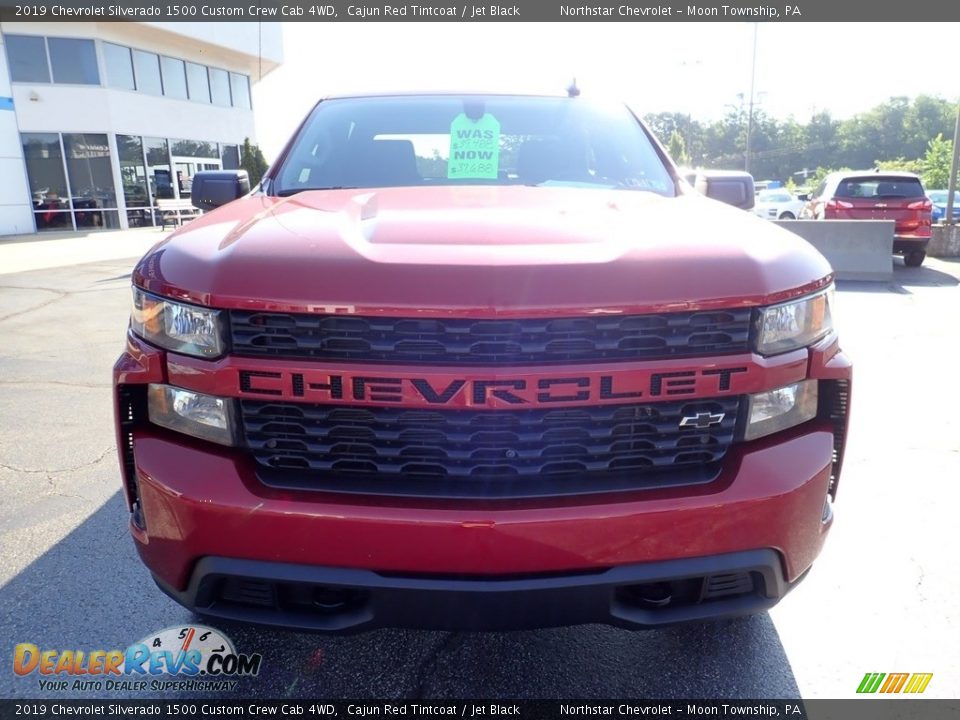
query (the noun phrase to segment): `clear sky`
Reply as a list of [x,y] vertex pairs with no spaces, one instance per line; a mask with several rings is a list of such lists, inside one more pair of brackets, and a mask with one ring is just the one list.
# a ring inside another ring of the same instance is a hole
[[[626,100],[640,113],[668,111],[686,112],[701,120],[721,117],[733,106],[749,101],[754,25],[746,23],[406,23],[288,23],[283,25],[285,63],[253,88],[258,140],[270,161],[312,105],[325,94],[358,91],[432,89],[528,90],[561,92],[575,75],[584,93]],[[960,94],[955,72],[958,23],[760,23],[757,27],[755,103],[772,116],[806,121],[814,110],[826,109],[841,118],[863,111],[893,96],[938,95],[955,101]]]

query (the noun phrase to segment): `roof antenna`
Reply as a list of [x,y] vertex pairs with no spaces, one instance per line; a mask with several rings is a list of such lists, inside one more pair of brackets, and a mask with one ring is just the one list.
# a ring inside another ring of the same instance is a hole
[[566,89],[568,97],[573,98],[578,97],[581,93],[580,89],[577,86],[577,82],[575,76],[570,85]]

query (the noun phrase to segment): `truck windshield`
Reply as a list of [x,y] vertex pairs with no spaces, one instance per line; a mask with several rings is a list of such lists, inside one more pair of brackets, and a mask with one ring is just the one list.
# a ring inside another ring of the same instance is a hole
[[305,124],[286,159],[274,174],[272,193],[286,196],[306,190],[452,185],[517,185],[631,189],[673,196],[676,184],[643,129],[625,106],[603,106],[578,98],[453,95],[449,96],[396,96],[336,99],[319,103]]

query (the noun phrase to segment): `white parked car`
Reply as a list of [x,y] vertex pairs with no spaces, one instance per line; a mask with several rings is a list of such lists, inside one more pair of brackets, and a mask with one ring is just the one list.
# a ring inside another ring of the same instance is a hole
[[753,211],[759,217],[772,220],[788,220],[797,219],[804,202],[791,195],[786,189],[779,188],[763,190],[757,195]]

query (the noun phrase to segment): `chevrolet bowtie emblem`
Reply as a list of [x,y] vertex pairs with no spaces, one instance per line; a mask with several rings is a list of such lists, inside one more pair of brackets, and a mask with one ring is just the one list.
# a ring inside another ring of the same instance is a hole
[[701,412],[693,416],[686,416],[682,418],[679,424],[680,428],[687,427],[692,427],[698,429],[705,429],[715,425],[719,425],[723,420],[726,414],[722,413],[715,414],[707,412]]

